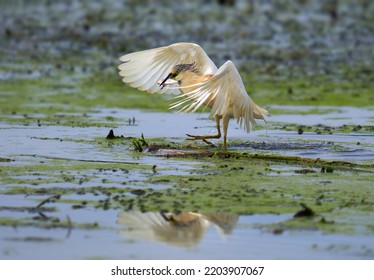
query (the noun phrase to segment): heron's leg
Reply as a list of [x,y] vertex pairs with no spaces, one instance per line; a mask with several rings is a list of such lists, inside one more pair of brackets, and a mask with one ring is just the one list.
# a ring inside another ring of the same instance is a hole
[[211,142],[206,139],[218,139],[221,137],[220,122],[221,117],[220,116],[216,116],[213,118],[215,118],[217,130],[217,134],[215,135],[211,135],[199,136],[187,134],[188,138],[185,140],[202,140],[206,143],[210,145],[214,146]]
[[222,125],[224,137],[223,148],[226,149],[227,140],[227,136],[228,126],[230,118],[227,116],[223,116],[222,121]]

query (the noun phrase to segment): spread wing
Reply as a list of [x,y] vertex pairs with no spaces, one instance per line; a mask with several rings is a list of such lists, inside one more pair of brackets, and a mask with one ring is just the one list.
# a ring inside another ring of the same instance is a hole
[[228,115],[236,119],[241,127],[244,122],[244,127],[247,132],[249,132],[252,126],[255,125],[255,117],[258,110],[263,110],[258,118],[262,118],[267,114],[266,110],[262,109],[253,102],[247,93],[240,75],[234,64],[230,61],[228,61],[220,67],[213,77],[199,84],[199,86],[194,90],[182,95],[183,99],[180,101],[172,104],[171,108],[179,107],[185,105],[179,110],[185,112],[195,112],[202,104],[213,104],[210,115],[211,117],[217,115]]
[[123,77],[122,81],[133,87],[151,93],[180,93],[175,87],[172,88],[168,87],[160,88],[158,82],[166,77],[171,71],[174,66],[178,64],[196,63],[196,67],[204,74],[214,74],[218,69],[205,52],[199,45],[191,43],[176,43],[171,45],[163,47],[132,53],[122,56],[120,59],[123,63],[118,67],[120,71],[119,74]]
[[122,212],[118,214],[117,223],[125,226],[124,234],[137,238],[141,238],[153,241],[160,241],[172,245],[182,247],[192,247],[199,243],[199,242],[203,237],[210,224],[206,219],[197,218],[196,222],[179,225],[176,225],[168,221],[159,213],[148,212],[144,213],[138,212]]

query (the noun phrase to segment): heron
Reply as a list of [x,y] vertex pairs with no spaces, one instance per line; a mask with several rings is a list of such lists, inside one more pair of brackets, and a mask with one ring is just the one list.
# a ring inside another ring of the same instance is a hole
[[198,44],[182,42],[152,49],[129,53],[120,57],[119,73],[123,82],[137,89],[151,93],[177,94],[177,100],[170,105],[170,109],[179,108],[179,112],[194,112],[202,106],[211,108],[210,115],[216,122],[217,131],[216,135],[197,135],[187,134],[187,140],[202,140],[208,144],[213,145],[208,139],[221,139],[221,120],[223,133],[223,149],[227,148],[227,133],[230,119],[235,119],[240,126],[248,133],[252,130],[256,123],[255,119],[265,119],[269,112],[256,104],[247,93],[242,79],[233,62],[228,60],[219,69]]

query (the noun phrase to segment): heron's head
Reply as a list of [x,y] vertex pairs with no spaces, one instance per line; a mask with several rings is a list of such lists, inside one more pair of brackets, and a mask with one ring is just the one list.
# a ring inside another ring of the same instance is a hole
[[174,79],[182,73],[188,71],[197,72],[196,65],[195,61],[194,63],[188,64],[179,64],[173,67],[173,68],[166,78],[164,79],[160,85],[163,89],[164,86],[164,83],[169,79]]

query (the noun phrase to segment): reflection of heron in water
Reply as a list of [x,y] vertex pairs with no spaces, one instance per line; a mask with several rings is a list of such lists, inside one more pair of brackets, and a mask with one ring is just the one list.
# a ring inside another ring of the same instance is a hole
[[122,232],[129,236],[155,241],[160,241],[174,246],[183,247],[192,247],[200,242],[204,234],[211,225],[215,226],[220,234],[225,237],[231,233],[238,220],[238,216],[225,213],[208,213],[184,212],[177,214],[166,212],[148,212],[144,213],[140,212],[120,212],[118,215],[117,223],[126,227],[126,230]]

